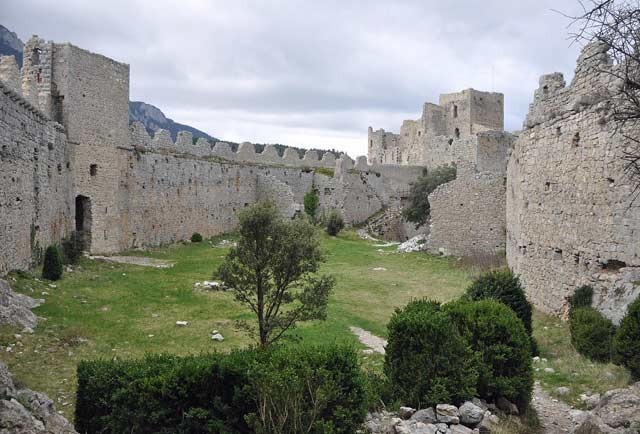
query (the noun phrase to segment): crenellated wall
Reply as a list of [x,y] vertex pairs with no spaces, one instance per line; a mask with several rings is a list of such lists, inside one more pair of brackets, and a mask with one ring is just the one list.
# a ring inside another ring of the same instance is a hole
[[0,260],[0,275],[14,269],[27,269],[41,258],[43,248],[58,241],[71,231],[73,218],[72,181],[69,150],[62,126],[49,120],[45,115],[15,92],[0,82]]
[[592,44],[585,47],[578,60],[574,79],[567,88],[561,73],[543,76],[508,164],[507,207],[507,256],[510,267],[521,276],[529,297],[541,310],[559,314],[566,308],[567,299],[580,284],[592,284],[596,290],[596,306],[609,317],[617,321],[624,313],[625,307],[640,291],[640,201],[633,201],[633,184],[625,173],[624,152],[634,150],[633,143],[624,136],[637,137],[639,132],[627,129],[617,130],[611,116],[615,102],[610,95],[616,90],[616,80],[609,72],[614,68],[608,56],[606,46]]
[[302,159],[295,148],[287,148],[281,157],[274,145],[266,145],[263,152],[259,153],[253,144],[248,142],[241,143],[235,153],[227,142],[217,142],[213,144],[202,138],[194,142],[191,132],[182,131],[178,133],[176,141],[173,141],[169,132],[161,129],[155,132],[152,139],[142,124],[134,121],[131,125],[131,140],[134,145],[141,146],[160,151],[192,155],[198,157],[218,157],[227,160],[251,163],[313,168],[323,167],[333,170],[336,160],[332,152],[325,152],[321,160],[316,151],[307,150]]

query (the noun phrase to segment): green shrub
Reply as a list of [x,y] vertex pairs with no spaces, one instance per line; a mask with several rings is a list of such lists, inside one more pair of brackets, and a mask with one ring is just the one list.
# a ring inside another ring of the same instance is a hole
[[65,264],[75,264],[81,256],[83,252],[84,248],[84,243],[82,238],[79,233],[74,231],[66,238],[62,240],[61,245],[62,254]]
[[258,432],[271,433],[269,424],[262,423],[264,413],[276,417],[272,420],[283,421],[282,433],[295,433],[295,423],[307,424],[314,427],[311,433],[346,433],[364,420],[366,405],[363,375],[360,370],[355,350],[337,346],[311,348],[302,346],[294,349],[276,348],[267,351],[241,350],[230,353],[183,357],[164,355],[152,355],[140,360],[84,361],[79,364],[75,425],[79,433],[171,433],[178,434],[215,433],[224,434]]
[[571,310],[583,307],[592,307],[593,292],[593,288],[587,284],[583,286],[579,287],[569,299],[569,303]]
[[197,233],[192,234],[191,238],[190,239],[192,243],[198,243],[203,241],[203,238],[201,234],[196,232]]
[[337,210],[332,210],[327,220],[326,227],[326,232],[331,236],[336,236],[344,227],[344,221],[342,216]]
[[466,295],[472,300],[478,300],[492,298],[497,300],[505,304],[513,310],[523,323],[527,333],[531,334],[532,326],[532,305],[527,299],[518,277],[514,275],[509,269],[503,269],[501,270],[496,270],[485,273],[475,280],[466,290]]
[[570,326],[571,340],[573,345],[577,351],[593,361],[606,362],[610,361],[612,352],[612,339],[615,332],[615,327],[612,322],[595,309],[590,307],[583,307],[572,309],[570,316]]
[[479,362],[478,369],[479,376],[476,388],[479,397],[495,402],[499,397],[503,397],[516,404],[523,410],[529,403],[533,386],[533,373],[531,361],[530,340],[522,322],[511,309],[502,303],[491,299],[477,301],[461,300],[448,304],[443,307],[476,353],[476,358]]
[[312,188],[309,192],[305,194],[304,199],[304,207],[305,213],[309,216],[310,220],[314,223],[316,222],[316,214],[319,202],[318,192],[316,188]]
[[475,280],[466,290],[466,297],[472,300],[479,300],[491,298],[499,301],[505,304],[515,312],[518,317],[523,322],[525,329],[530,337],[531,344],[530,348],[533,355],[537,355],[537,344],[532,335],[532,305],[527,299],[524,290],[518,277],[513,274],[509,269],[504,269],[500,270],[494,270],[483,274]]
[[388,341],[385,358],[384,369],[390,383],[392,397],[407,405],[417,408],[422,408],[444,402],[457,404],[474,395],[478,376],[475,367],[473,352],[466,341],[459,333],[455,325],[438,303],[426,300],[410,302],[405,308],[396,310],[388,325]]
[[249,375],[251,395],[256,400],[258,411],[249,418],[250,424],[256,433],[272,434],[323,433],[339,433],[350,434],[356,432],[364,420],[367,408],[367,394],[364,375],[360,368],[356,351],[340,347],[306,347],[291,349],[293,348],[277,348],[274,352],[260,355],[258,363],[254,364]]
[[640,296],[635,301],[628,306],[626,314],[621,321],[613,339],[614,359],[615,363],[625,367],[630,371],[632,376],[636,381],[640,380]]
[[62,256],[59,249],[57,245],[51,245],[46,249],[44,259],[42,275],[43,278],[54,281],[58,280],[62,277],[63,271],[63,261]]

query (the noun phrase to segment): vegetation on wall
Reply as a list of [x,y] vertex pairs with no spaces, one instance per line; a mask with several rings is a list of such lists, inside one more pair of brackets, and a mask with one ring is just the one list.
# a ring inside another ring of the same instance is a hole
[[226,286],[232,290],[236,300],[250,309],[257,316],[257,327],[244,323],[248,330],[257,334],[259,344],[265,347],[280,339],[286,331],[294,327],[298,321],[320,320],[325,319],[327,302],[335,282],[331,276],[323,275],[318,277],[316,273],[324,259],[321,253],[315,228],[304,219],[284,220],[272,202],[255,205],[239,213],[239,239],[236,247],[233,247],[218,270],[218,274]]
[[429,171],[425,169],[422,176],[418,178],[415,183],[412,183],[409,195],[408,202],[403,211],[404,217],[418,227],[422,226],[428,221],[430,214],[430,204],[427,197],[439,186],[456,179],[456,170],[455,166],[443,166]]
[[305,194],[304,199],[304,208],[305,212],[313,223],[315,223],[317,218],[317,213],[319,202],[318,190],[313,186],[310,191]]

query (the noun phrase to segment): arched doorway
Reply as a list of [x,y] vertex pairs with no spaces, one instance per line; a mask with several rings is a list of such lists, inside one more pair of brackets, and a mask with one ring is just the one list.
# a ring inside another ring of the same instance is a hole
[[79,239],[82,244],[82,250],[90,251],[91,235],[91,198],[81,195],[77,195],[75,201],[75,229]]

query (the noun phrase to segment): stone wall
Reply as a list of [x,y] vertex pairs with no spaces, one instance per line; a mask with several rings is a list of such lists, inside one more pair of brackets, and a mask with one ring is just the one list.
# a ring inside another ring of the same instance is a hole
[[72,217],[72,178],[69,153],[65,135],[60,125],[47,119],[40,111],[0,82],[0,184],[0,255],[0,275],[12,269],[27,269],[37,260],[46,246],[58,242],[70,232]]
[[633,148],[624,135],[638,137],[638,131],[616,131],[611,118],[612,99],[609,95],[615,88],[615,82],[607,71],[613,67],[603,46],[594,43],[585,48],[578,60],[575,76],[570,86],[565,87],[563,76],[558,73],[543,76],[526,120],[508,164],[507,207],[507,256],[510,267],[521,276],[529,298],[543,311],[560,314],[566,306],[566,300],[580,284],[592,284],[596,289],[596,305],[611,318],[617,321],[623,315],[626,304],[640,292],[636,284],[640,279],[640,203],[632,200],[633,186],[624,172],[623,153]]
[[506,179],[503,172],[478,172],[473,164],[460,162],[457,167],[457,175],[456,179],[440,186],[429,196],[431,211],[429,233],[426,245],[428,251],[445,255],[472,256],[503,253],[505,249],[506,213],[504,200]]

